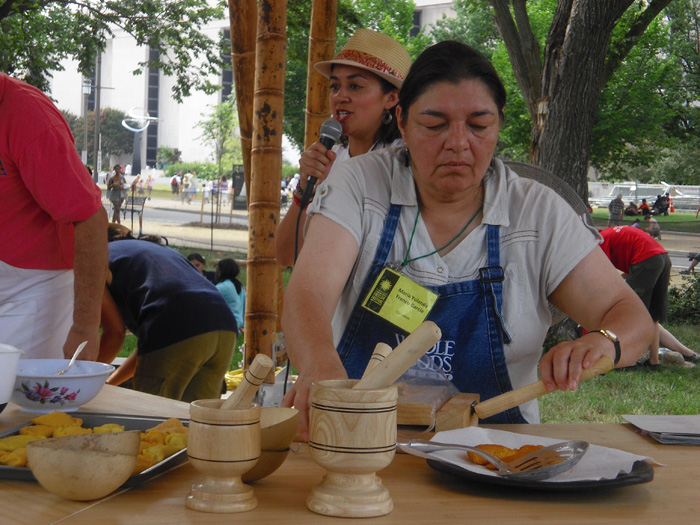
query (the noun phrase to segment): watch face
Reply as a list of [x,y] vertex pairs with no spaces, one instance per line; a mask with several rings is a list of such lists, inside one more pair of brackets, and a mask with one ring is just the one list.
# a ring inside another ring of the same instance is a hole
[[606,329],[602,330],[602,331],[604,335],[605,335],[612,340],[617,341],[618,339],[616,335],[611,331]]

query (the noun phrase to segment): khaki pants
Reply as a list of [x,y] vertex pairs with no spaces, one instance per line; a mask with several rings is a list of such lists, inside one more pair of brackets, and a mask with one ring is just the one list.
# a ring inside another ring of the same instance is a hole
[[133,381],[133,389],[140,391],[186,402],[190,402],[199,399],[220,398],[225,374],[228,370],[234,353],[237,336],[235,332],[221,330],[196,336],[153,352],[138,356]]

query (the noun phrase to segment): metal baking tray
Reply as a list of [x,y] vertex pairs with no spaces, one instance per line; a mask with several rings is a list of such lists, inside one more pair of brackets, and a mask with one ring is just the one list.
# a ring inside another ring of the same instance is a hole
[[[159,417],[81,412],[71,412],[70,416],[81,418],[83,422],[83,426],[91,428],[111,423],[122,425],[128,430],[136,430],[145,431],[168,419]],[[133,487],[138,486],[160,474],[182,463],[187,460],[187,449],[183,449],[140,473],[131,476],[121,487]],[[21,480],[35,481],[36,479],[29,467],[11,467],[0,464],[0,479]],[[18,434],[20,429],[34,424],[30,420],[0,432],[0,438]],[[186,427],[189,423],[189,419],[180,419]]]

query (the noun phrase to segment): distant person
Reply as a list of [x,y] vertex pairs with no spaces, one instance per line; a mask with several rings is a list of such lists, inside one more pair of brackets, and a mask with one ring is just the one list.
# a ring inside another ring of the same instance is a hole
[[187,259],[199,272],[202,275],[208,280],[213,283],[215,282],[215,272],[206,270],[206,261],[204,257],[200,254],[196,252],[188,254]]
[[633,222],[632,227],[641,229],[640,221],[639,218],[635,218],[635,219]]
[[118,385],[130,379],[135,390],[187,402],[199,399],[218,398],[221,394],[221,386],[233,356],[238,328],[234,317],[221,295],[211,283],[201,278],[196,270],[185,258],[172,248],[140,240],[116,240],[109,243],[109,274],[102,302],[102,333],[100,345],[99,361],[111,363],[118,354],[123,345],[126,328],[138,338],[137,348],[107,380],[107,384]]
[[300,177],[300,176],[297,172],[293,177],[290,182],[289,181],[288,187],[290,191],[294,192],[296,188],[299,183]]
[[115,223],[120,224],[120,216],[121,206],[124,200],[124,195],[125,181],[122,175],[120,165],[116,164],[114,167],[114,174],[109,180],[107,184],[109,195],[109,199],[113,207],[113,211],[112,222]]
[[136,175],[133,179],[130,185],[130,189],[131,193],[132,196],[136,194],[138,186],[140,179],[140,175]]
[[623,215],[624,208],[624,204],[622,200],[622,195],[618,193],[617,197],[610,202],[608,207],[609,213],[608,227],[620,225]]
[[687,270],[684,270],[679,273],[683,274],[686,274],[695,273],[694,269],[700,261],[700,252],[697,252],[693,257],[689,266]]
[[639,210],[634,201],[633,201],[625,208],[624,213],[625,216],[635,216],[640,214]]
[[191,203],[191,198],[189,194],[190,190],[191,182],[191,176],[188,171],[183,177],[182,181],[182,185],[181,202],[183,203],[187,200],[188,203]]
[[641,203],[639,206],[639,212],[643,215],[645,216],[650,214],[650,208],[645,198],[643,198]]
[[191,181],[190,200],[196,200],[198,190],[197,177],[196,171],[192,171],[191,174]]
[[172,177],[170,182],[171,186],[171,192],[174,200],[175,199],[176,200],[179,194],[180,181],[178,175],[181,174],[181,170],[178,174],[174,174]]
[[226,258],[219,261],[216,268],[215,277],[216,288],[220,291],[234,315],[240,329],[243,330],[244,326],[246,292],[244,287],[238,278],[240,270],[234,259]]
[[219,188],[221,197],[221,201],[222,205],[228,204],[230,202],[229,197],[229,185],[227,176],[223,175],[220,182]]
[[80,358],[93,361],[98,355],[100,302],[107,266],[107,245],[104,233],[108,220],[101,198],[101,191],[90,176],[76,151],[73,136],[65,120],[52,101],[40,90],[0,72],[0,342],[10,344],[24,351],[23,359],[70,357],[81,342],[87,339],[88,343]]
[[212,181],[205,181],[203,185],[203,203],[206,204],[208,203],[211,197],[212,189],[212,185],[213,185]]
[[668,200],[668,193],[662,195],[658,195],[656,200],[652,207],[652,214],[657,215],[668,215],[668,209],[669,205]]
[[152,189],[153,191],[154,178],[153,176],[149,174],[147,180],[146,184],[147,190],[147,196],[149,200],[151,199]]
[[648,216],[644,216],[644,220],[646,223],[646,227],[645,229],[649,235],[651,235],[653,239],[661,240],[660,226],[657,220],[650,215],[646,215]]
[[656,335],[650,349],[649,365],[654,366],[659,364],[659,324],[666,321],[668,308],[668,289],[670,278],[671,260],[665,249],[656,241],[638,229],[626,226],[619,226],[605,229],[600,232],[603,238],[602,249],[616,268],[623,273],[626,281],[643,302],[656,325]]

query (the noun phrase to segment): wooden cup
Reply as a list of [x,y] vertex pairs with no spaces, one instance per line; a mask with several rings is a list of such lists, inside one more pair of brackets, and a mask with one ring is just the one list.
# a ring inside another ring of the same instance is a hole
[[310,429],[309,448],[313,459],[327,471],[321,483],[315,486],[307,499],[307,509],[323,515],[347,517],[373,517],[388,514],[393,510],[393,502],[389,493],[375,473],[389,465],[393,459],[396,450],[397,424],[396,414],[398,393],[396,386],[370,390],[352,390],[357,380],[330,380],[314,383],[311,388]]
[[253,488],[243,483],[240,477],[255,466],[261,454],[260,406],[252,403],[248,409],[226,410],[219,409],[224,400],[219,399],[195,400],[190,406],[190,420],[187,451],[189,460],[195,468],[206,476],[204,480],[193,485],[186,499],[186,506],[197,511],[220,513],[242,512],[254,509],[257,505],[257,500],[254,495]]

